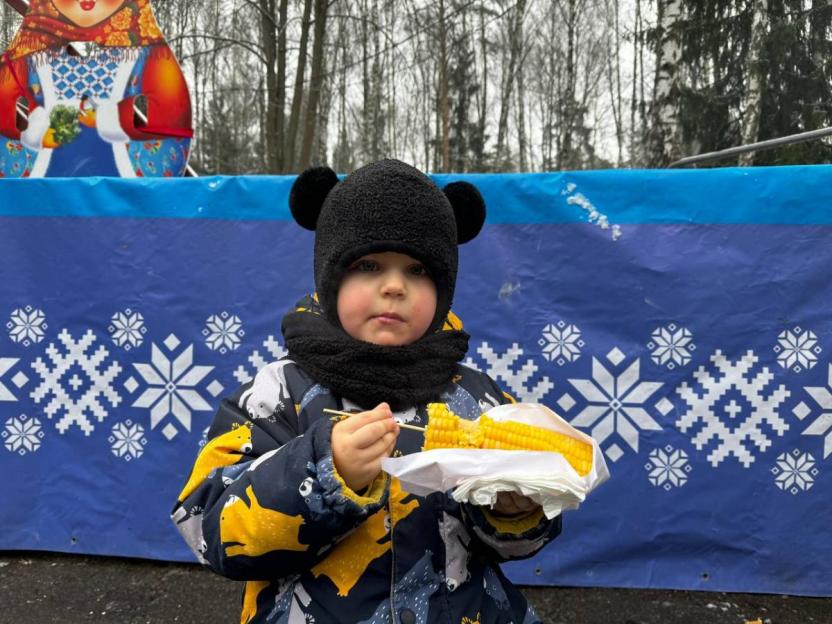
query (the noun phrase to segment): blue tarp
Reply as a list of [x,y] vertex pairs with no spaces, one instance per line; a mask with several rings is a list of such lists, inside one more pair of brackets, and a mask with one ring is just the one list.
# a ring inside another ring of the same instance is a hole
[[[535,558],[506,566],[513,580],[529,584],[642,587],[832,595],[832,486],[832,290],[827,279],[832,260],[832,167],[820,166],[689,171],[607,171],[528,175],[435,176],[440,185],[463,177],[479,185],[490,211],[481,237],[461,248],[460,278],[454,308],[472,335],[469,363],[489,373],[519,400],[543,402],[600,441],[613,477],[578,510],[565,513],[564,534]],[[169,180],[0,180],[0,444],[0,549],[27,549],[193,561],[167,516],[221,398],[283,352],[280,318],[311,286],[312,235],[292,223],[285,203],[292,177],[240,177]]]

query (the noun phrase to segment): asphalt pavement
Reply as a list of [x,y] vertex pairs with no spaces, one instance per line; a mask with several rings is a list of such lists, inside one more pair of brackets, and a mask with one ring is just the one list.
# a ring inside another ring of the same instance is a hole
[[[78,624],[92,622],[130,624],[225,624],[238,622],[242,584],[224,579],[199,566],[138,560],[28,552],[0,552],[0,624]],[[524,587],[524,591],[546,624],[832,624],[832,598],[814,598],[758,594],[734,594],[681,591],[552,587]]]

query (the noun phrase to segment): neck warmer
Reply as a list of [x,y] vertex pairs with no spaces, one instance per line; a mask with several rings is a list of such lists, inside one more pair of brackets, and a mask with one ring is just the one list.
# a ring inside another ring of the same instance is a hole
[[452,380],[457,364],[466,355],[469,336],[465,331],[448,329],[428,334],[411,344],[400,346],[381,346],[356,339],[330,323],[319,313],[307,307],[299,306],[297,310],[288,313],[283,319],[282,330],[289,356],[315,379],[338,395],[369,409],[382,402],[387,402],[395,410],[436,399],[446,384]]

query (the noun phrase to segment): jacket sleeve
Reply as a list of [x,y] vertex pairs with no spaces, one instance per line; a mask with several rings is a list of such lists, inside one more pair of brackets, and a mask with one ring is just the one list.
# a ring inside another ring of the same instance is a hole
[[[489,508],[465,503],[461,505],[462,519],[469,531],[490,554],[492,560],[503,561],[522,559],[532,556],[561,533],[562,524],[560,515],[548,520],[542,510],[538,509],[525,515],[506,518],[494,514]],[[515,403],[514,399],[500,389],[496,382],[484,375],[488,388],[487,395],[491,397],[499,397],[500,404]]]
[[274,383],[275,370],[270,365],[261,370],[253,381],[221,404],[209,432],[209,440],[200,452],[190,476],[173,509],[172,518],[185,539],[200,560],[222,575],[239,580],[255,580],[286,576],[309,569],[324,557],[329,547],[386,504],[389,486],[384,472],[362,496],[352,492],[334,470],[330,441],[332,422],[321,417],[302,428],[292,396],[258,395],[258,387],[280,387]]

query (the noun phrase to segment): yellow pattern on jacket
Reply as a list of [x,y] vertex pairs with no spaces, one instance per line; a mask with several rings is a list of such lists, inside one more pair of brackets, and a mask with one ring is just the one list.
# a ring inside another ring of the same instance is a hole
[[[316,577],[323,575],[328,576],[338,588],[338,596],[346,597],[372,562],[390,549],[392,544],[389,540],[380,544],[379,540],[386,537],[389,532],[386,522],[388,511],[383,509],[371,516],[335,547],[327,557],[312,568],[312,572]],[[406,517],[419,506],[418,500],[413,500],[406,504],[402,504],[402,500],[409,494],[401,488],[399,480],[394,478],[391,482],[390,491],[390,516],[393,520],[393,526]]]
[[257,599],[259,595],[264,589],[270,585],[269,581],[246,581],[240,620],[240,624],[247,624],[255,617],[257,610]]
[[253,557],[277,550],[290,551],[306,551],[310,545],[299,543],[299,530],[304,521],[302,515],[291,516],[260,506],[252,487],[248,485],[246,494],[250,502],[249,507],[241,497],[227,504],[223,509],[220,519],[220,539],[223,544],[234,544],[226,547],[226,556],[246,555]]
[[178,499],[180,503],[199,487],[213,469],[232,465],[240,461],[244,454],[252,450],[252,435],[251,428],[247,426],[239,426],[213,439],[204,446],[197,458],[191,476],[180,494]]

